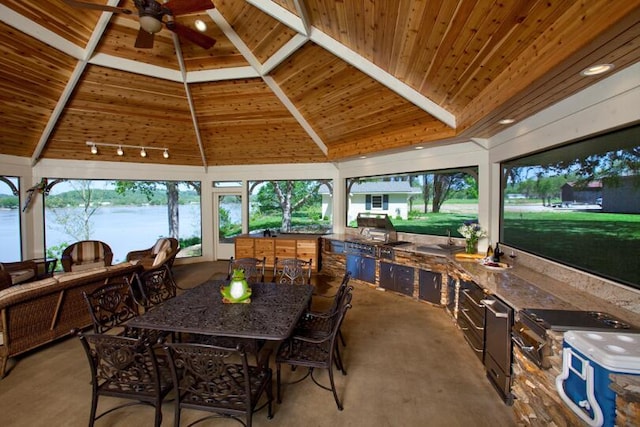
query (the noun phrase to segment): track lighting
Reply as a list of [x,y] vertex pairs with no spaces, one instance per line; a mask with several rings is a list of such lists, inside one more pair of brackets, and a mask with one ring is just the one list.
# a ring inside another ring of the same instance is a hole
[[168,159],[169,157],[169,149],[166,147],[155,147],[141,146],[121,144],[101,143],[89,141],[85,143],[90,146],[90,150],[93,155],[98,154],[98,146],[117,147],[116,152],[117,156],[124,156],[124,148],[140,149],[140,156],[146,159],[149,150],[161,150],[163,158]]

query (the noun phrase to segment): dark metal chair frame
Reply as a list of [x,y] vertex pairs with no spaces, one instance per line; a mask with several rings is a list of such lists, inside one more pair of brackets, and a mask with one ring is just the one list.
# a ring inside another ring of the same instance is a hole
[[[301,378],[288,384],[294,384],[298,383],[309,377],[320,387],[333,393],[334,399],[339,410],[343,410],[343,406],[338,396],[334,380],[333,369],[334,364],[346,375],[344,367],[337,351],[337,340],[338,332],[345,317],[347,310],[351,308],[351,294],[349,291],[343,301],[343,306],[332,315],[330,321],[332,326],[330,333],[313,337],[301,335],[294,335],[281,344],[276,354],[277,384],[277,401],[281,403],[281,364],[291,365],[293,369],[298,366],[307,367],[309,371]],[[330,381],[330,388],[318,382],[314,376],[315,368],[327,369]]]
[[[241,345],[235,348],[189,343],[167,343],[163,346],[167,354],[173,378],[177,391],[175,400],[174,425],[179,426],[182,409],[194,409],[215,413],[189,424],[192,425],[208,419],[221,417],[232,418],[249,427],[252,425],[253,413],[268,405],[268,419],[273,419],[272,406],[273,397],[272,382],[272,372],[268,365],[250,366],[247,360],[247,354]],[[266,393],[267,401],[258,407],[262,393]],[[240,419],[243,415],[245,420]]]
[[254,282],[264,282],[266,258],[265,256],[261,259],[255,258],[238,258],[230,257],[227,280],[230,280],[234,270],[237,269],[243,269],[245,278],[249,283]]
[[308,284],[311,282],[312,264],[312,258],[307,261],[296,258],[287,258],[283,259],[275,258],[273,274],[274,282],[280,283],[299,284]]
[[160,304],[176,296],[178,288],[170,268],[167,264],[162,264],[154,268],[146,270],[135,274],[131,285],[137,303],[147,311]]
[[[316,336],[319,334],[326,334],[331,332],[331,319],[333,314],[343,306],[345,297],[353,291],[353,287],[348,285],[351,275],[348,271],[343,277],[342,281],[333,297],[333,301],[329,309],[325,311],[317,311],[309,310],[302,315],[295,328],[294,335]],[[343,346],[346,347],[346,342],[340,329],[338,335]],[[337,350],[339,353],[339,346]]]
[[[92,380],[92,398],[89,427],[93,426],[96,420],[118,409],[132,405],[143,404],[152,405],[155,409],[154,426],[159,427],[162,421],[162,401],[173,388],[173,383],[168,368],[159,363],[153,348],[149,342],[143,338],[138,339],[104,334],[85,334],[75,331],[79,337],[88,359],[90,365]],[[98,402],[100,396],[107,396],[132,400],[105,411],[96,417]]]
[[133,331],[128,329],[124,324],[129,320],[139,315],[139,308],[133,296],[129,283],[126,281],[119,281],[106,284],[100,287],[88,294],[84,291],[82,293],[87,304],[92,320],[95,333],[102,334],[119,327],[123,328],[123,334],[127,336],[136,336],[137,334]]

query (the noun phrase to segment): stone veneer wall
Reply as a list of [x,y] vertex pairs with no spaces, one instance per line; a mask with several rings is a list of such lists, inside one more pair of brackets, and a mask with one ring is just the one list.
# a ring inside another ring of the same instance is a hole
[[[544,275],[570,286],[633,312],[640,314],[640,290],[636,290],[596,276],[591,275],[557,263],[528,254],[517,251],[513,251],[517,253],[516,262],[523,265]],[[512,249],[504,247],[505,253],[510,253]]]

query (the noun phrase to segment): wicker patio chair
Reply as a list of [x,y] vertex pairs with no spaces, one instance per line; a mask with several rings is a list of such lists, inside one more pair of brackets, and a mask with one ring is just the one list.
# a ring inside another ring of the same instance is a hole
[[113,255],[112,250],[108,244],[104,242],[95,240],[85,240],[73,243],[63,250],[61,258],[61,263],[65,272],[74,271],[80,271],[100,267],[108,266],[112,265]]
[[[174,425],[179,426],[182,409],[194,409],[215,413],[200,419],[196,423],[210,418],[223,417],[234,418],[248,427],[252,425],[253,413],[268,405],[268,419],[273,418],[272,409],[273,392],[272,387],[272,371],[266,364],[255,367],[248,364],[247,355],[242,347],[233,348],[187,343],[167,343],[164,347],[167,353],[174,383],[177,390],[175,401]],[[266,395],[266,402],[258,406],[264,392]]]
[[[90,364],[92,380],[92,399],[89,426],[93,426],[96,420],[111,412],[124,407],[139,404],[148,404],[155,408],[154,426],[159,427],[162,421],[162,401],[173,388],[173,384],[169,370],[166,364],[160,364],[152,347],[145,339],[137,339],[119,336],[100,334],[85,334],[77,332]],[[98,401],[101,396],[120,398],[129,400],[96,416],[97,412]]]
[[299,284],[309,284],[310,282],[312,269],[312,260],[310,259],[307,261],[295,258],[290,258],[280,259],[276,258],[274,264],[274,268],[273,272],[274,282],[280,283]]
[[[277,383],[277,401],[281,403],[281,364],[287,364],[294,368],[299,366],[308,368],[307,373],[302,377],[288,384],[295,384],[310,376],[314,383],[325,390],[332,391],[335,401],[339,410],[343,410],[343,406],[338,396],[334,380],[333,369],[334,363],[346,375],[344,367],[337,351],[337,338],[338,332],[347,312],[351,307],[351,293],[347,293],[342,305],[330,318],[331,328],[330,333],[313,337],[298,335],[294,335],[282,343],[279,347],[276,355]],[[330,388],[318,382],[314,376],[314,369],[327,369],[330,382]]]
[[163,237],[158,239],[152,247],[146,249],[129,251],[126,256],[126,261],[136,261],[141,263],[145,269],[152,269],[161,264],[167,264],[170,269],[172,268],[176,256],[180,249],[178,240],[171,237]]

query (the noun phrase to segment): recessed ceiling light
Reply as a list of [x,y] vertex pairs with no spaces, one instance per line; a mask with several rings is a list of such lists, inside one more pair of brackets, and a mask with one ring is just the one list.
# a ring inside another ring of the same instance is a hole
[[515,122],[515,119],[507,118],[501,120],[497,123],[504,125],[511,124]]
[[361,159],[366,159],[367,157],[368,156],[363,156],[365,155],[358,157]]
[[583,70],[579,73],[583,76],[590,76],[602,74],[607,72],[613,69],[615,65],[611,64],[600,64],[592,66],[591,66]]
[[416,150],[420,150],[424,148],[423,146],[418,146],[413,148]]
[[195,26],[198,31],[202,32],[206,31],[207,27],[206,23],[203,21],[199,19],[195,21]]

